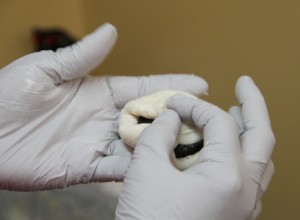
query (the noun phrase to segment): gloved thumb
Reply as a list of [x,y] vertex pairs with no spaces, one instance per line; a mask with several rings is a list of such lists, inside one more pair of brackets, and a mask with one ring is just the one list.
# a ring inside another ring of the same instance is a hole
[[116,41],[117,37],[117,33],[116,28],[112,25],[107,23],[103,25],[93,32],[85,37],[80,41],[69,47],[64,48],[57,50],[55,54],[56,62],[58,63],[56,73],[60,79],[60,81],[66,81],[78,78],[83,76],[102,63],[107,56],[111,50]]
[[[167,108],[175,110],[179,114],[183,121],[192,122],[199,128],[203,131],[205,145],[202,151],[209,148],[211,152],[215,152],[211,154],[201,154],[198,160],[216,160],[223,161],[226,159],[230,159],[239,152],[240,144],[238,135],[238,131],[236,123],[232,117],[227,113],[218,107],[201,99],[196,99],[180,95],[175,95],[167,99]],[[204,156],[209,158],[204,158]]]
[[135,155],[138,157],[145,157],[151,160],[160,159],[170,161],[170,155],[173,150],[177,144],[177,140],[180,129],[181,122],[179,116],[175,111],[171,110],[166,110],[168,111],[163,112],[159,117],[154,120],[153,124],[144,129],[143,133],[142,133],[135,149]]

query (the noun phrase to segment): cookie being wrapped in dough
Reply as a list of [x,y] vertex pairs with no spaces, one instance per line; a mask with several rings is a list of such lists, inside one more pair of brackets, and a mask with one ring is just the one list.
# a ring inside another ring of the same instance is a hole
[[[158,92],[133,100],[127,103],[121,111],[119,127],[119,134],[123,141],[128,145],[134,148],[136,145],[139,137],[144,129],[151,124],[154,119],[158,117],[161,113],[167,109],[166,104],[166,100],[170,97],[176,94],[180,94],[184,95],[198,99],[198,98],[188,93],[176,90],[163,90]],[[178,145],[174,150],[171,156],[172,161],[177,168],[181,170],[185,170],[195,164],[198,158],[199,153],[203,146],[203,138],[202,131],[190,124],[182,122],[178,139]]]

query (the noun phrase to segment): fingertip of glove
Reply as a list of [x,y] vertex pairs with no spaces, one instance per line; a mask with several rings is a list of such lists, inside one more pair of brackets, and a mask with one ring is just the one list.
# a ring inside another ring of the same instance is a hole
[[193,74],[191,74],[192,81],[191,88],[195,88],[196,91],[195,94],[197,96],[207,95],[208,94],[209,86],[207,82],[201,77],[197,75]]
[[112,36],[117,36],[118,34],[116,27],[110,23],[106,22],[108,23],[103,23],[105,24],[101,25],[99,29],[103,31],[105,31],[110,32]]
[[253,79],[249,76],[243,75],[245,76],[241,76],[237,81],[235,89],[236,96],[240,103],[244,103],[247,100],[252,97],[257,97],[261,96],[262,98],[262,95],[259,89]]
[[201,77],[195,74],[191,73],[184,73],[180,74],[171,74],[169,75],[170,79],[171,84],[172,82],[174,88],[187,92],[199,97],[200,96],[207,94],[208,88],[208,83]]
[[236,87],[237,91],[240,87],[242,87],[246,84],[255,84],[253,80],[250,76],[246,75],[243,75],[239,77],[236,83]]
[[117,40],[118,34],[116,27],[110,23],[104,23],[95,30],[92,34],[86,36],[88,37],[85,38],[89,38],[94,39],[91,41],[95,41],[99,43],[104,42],[104,45],[109,48],[110,47],[113,45],[114,45],[115,41]]

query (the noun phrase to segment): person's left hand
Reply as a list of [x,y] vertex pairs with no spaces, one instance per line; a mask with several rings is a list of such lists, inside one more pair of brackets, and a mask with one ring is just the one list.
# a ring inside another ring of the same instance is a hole
[[[244,154],[249,157],[249,153],[251,156],[251,151],[244,147],[246,139],[250,139],[249,136],[253,136],[253,128],[257,134],[259,132],[257,127],[262,130],[263,123],[271,123],[267,119],[268,119],[268,115],[263,96],[259,92],[257,89],[250,84],[244,82],[246,80],[240,80],[245,83],[237,83],[236,88],[236,95],[241,102],[241,106],[232,105],[228,112],[233,116],[238,126],[240,143],[241,143],[241,149]],[[262,210],[262,204],[261,200],[268,188],[272,178],[275,171],[274,164],[271,158],[269,161],[265,162],[265,166],[266,165],[259,181],[259,187],[257,193],[257,202],[253,211],[251,219],[252,220],[256,219],[260,214]],[[261,129],[257,126],[249,125],[255,120],[261,120]],[[250,108],[244,106],[244,112],[242,108],[243,105],[253,106],[252,113],[250,110],[251,115],[246,111]],[[259,119],[252,118],[255,114]],[[244,93],[243,90],[248,91],[248,93]],[[259,139],[263,140],[263,136]],[[268,126],[264,125],[266,127]]]
[[116,29],[111,24],[106,24],[74,45],[57,51],[46,51],[30,54],[17,60],[0,70],[0,189],[17,190],[23,191],[51,189],[65,187],[70,185],[95,181],[118,181],[123,179],[131,158],[131,152],[120,139],[118,135],[118,119],[120,111],[126,102],[139,97],[163,89],[174,89],[183,90],[198,96],[206,92],[208,86],[204,80],[192,74],[178,74],[160,75],[145,77],[92,77],[87,75],[92,69],[102,62],[116,41],[117,35]]
[[[243,131],[241,136],[235,120],[231,115],[216,106],[204,101],[184,96],[177,95],[168,99],[167,107],[174,110],[168,110],[155,119],[153,123],[144,130],[135,149],[133,157],[124,181],[124,186],[118,204],[116,212],[116,219],[184,219],[195,220],[199,219],[212,220],[247,220],[255,218],[257,213],[256,208],[257,203],[261,198],[262,192],[270,181],[273,173],[268,171],[272,152],[275,144],[275,138],[272,130],[266,105],[260,91],[249,77],[242,77],[238,80],[236,89],[237,97],[242,107],[240,109]],[[199,158],[196,164],[182,172],[176,169],[170,159],[170,155],[176,145],[181,122],[180,117],[183,121],[193,123],[204,132],[204,146],[200,152]],[[267,172],[271,176],[264,176]]]

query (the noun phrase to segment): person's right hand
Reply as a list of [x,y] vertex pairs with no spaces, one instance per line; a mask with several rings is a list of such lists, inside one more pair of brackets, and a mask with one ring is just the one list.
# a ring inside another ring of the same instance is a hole
[[[173,110],[168,110],[155,120],[152,125],[146,128],[142,134],[136,148],[124,182],[124,187],[120,197],[116,212],[116,219],[173,219],[238,220],[252,219],[255,207],[261,196],[261,180],[267,168],[275,143],[275,139],[272,131],[266,106],[263,97],[253,82],[249,77],[241,77],[237,83],[237,97],[242,106],[241,110],[243,126],[245,129],[240,140],[238,127],[234,119],[231,115],[217,107],[204,101],[182,96],[174,96],[168,100],[168,107]],[[175,147],[181,122],[178,113],[182,120],[192,122],[199,128],[203,130],[205,146],[201,151],[198,163],[185,171],[181,172],[174,167],[170,160],[170,154]]]

